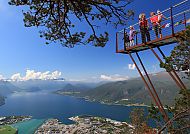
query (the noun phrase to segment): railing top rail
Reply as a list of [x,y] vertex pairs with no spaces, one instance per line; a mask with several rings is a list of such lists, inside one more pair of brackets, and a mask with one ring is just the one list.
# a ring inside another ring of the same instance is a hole
[[[190,12],[190,9],[189,9],[187,10],[186,10],[177,14],[173,15],[173,17],[175,17],[185,13]],[[170,16],[169,18],[171,18]]]
[[189,1],[190,0],[185,0],[181,2],[171,7],[176,7]]
[[[175,8],[189,1],[190,0],[185,0],[173,6],[172,7]],[[131,26],[133,26],[133,27],[137,25],[139,25],[138,21],[137,23],[136,23],[132,25],[131,25],[128,27],[125,28],[117,32],[121,33],[124,32],[124,29],[129,29],[130,27]],[[189,10],[185,10],[187,11],[183,11],[179,13],[174,15],[173,17],[175,17],[186,12],[189,12]],[[160,12],[163,13],[168,11],[172,8],[171,7],[169,8],[168,8]],[[172,17],[171,16],[169,17],[168,18],[168,19]],[[150,17],[148,18],[146,19],[148,19],[152,18]],[[158,15],[157,13],[156,15]]]

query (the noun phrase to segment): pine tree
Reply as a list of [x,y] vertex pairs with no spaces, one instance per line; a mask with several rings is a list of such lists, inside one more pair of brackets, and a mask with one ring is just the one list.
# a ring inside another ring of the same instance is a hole
[[[105,23],[106,25],[110,23],[114,24],[114,26],[123,25],[127,25],[126,21],[132,17],[133,17],[134,13],[132,10],[127,10],[126,6],[132,2],[132,0],[124,0],[126,1],[118,0],[10,0],[8,4],[18,6],[23,6],[24,12],[23,10],[24,18],[24,23],[26,27],[34,27],[32,26],[40,27],[40,37],[44,37],[47,40],[46,45],[53,42],[58,43],[66,47],[73,47],[80,44],[92,44],[95,46],[99,46],[104,47],[109,39],[108,33],[105,29],[105,32],[99,33],[97,29],[99,26],[97,22],[101,22],[101,24]],[[87,34],[83,31],[76,30],[74,21],[82,22],[80,24],[87,25],[92,32]]]

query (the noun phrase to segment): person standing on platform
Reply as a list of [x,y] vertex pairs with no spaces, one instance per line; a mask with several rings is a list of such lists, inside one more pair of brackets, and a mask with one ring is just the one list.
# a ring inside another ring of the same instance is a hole
[[146,37],[148,42],[149,40],[150,42],[150,35],[148,25],[148,20],[146,18],[145,14],[143,13],[139,15],[139,23],[141,35],[142,41],[142,43],[146,43]]
[[136,32],[137,31],[135,31],[133,26],[130,26],[129,37],[130,42],[130,46],[134,46],[135,45],[134,40]]
[[[163,15],[160,11],[161,10],[157,10],[158,22],[158,24],[161,30],[161,23],[164,17],[165,20],[169,19]],[[160,38],[162,38],[162,34],[160,34]]]
[[130,48],[130,42],[128,33],[126,32],[124,35],[124,50],[126,50],[129,46]]
[[169,19],[163,15],[160,10],[157,10],[158,20],[158,21],[160,24],[163,18],[166,20]]
[[162,38],[161,27],[158,21],[158,15],[157,15],[153,12],[150,13],[151,17],[150,20],[152,24],[153,28],[153,29],[155,32],[156,38],[158,38],[158,34],[160,34],[160,38]]

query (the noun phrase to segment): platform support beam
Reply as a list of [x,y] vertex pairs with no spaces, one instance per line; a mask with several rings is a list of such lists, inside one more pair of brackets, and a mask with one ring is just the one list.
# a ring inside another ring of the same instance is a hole
[[[175,82],[179,87],[181,89],[183,89],[183,87],[176,78],[175,78],[171,72],[168,72],[169,74]],[[153,53],[160,62],[160,63],[164,63],[163,62],[161,59],[151,46],[148,46]]]
[[160,104],[156,98],[151,90],[150,86],[149,85],[145,79],[145,78],[139,68],[131,53],[128,53],[131,59],[135,65],[141,77],[145,84],[148,89],[150,95],[154,101],[158,108],[163,117],[164,121],[167,122],[168,121],[168,117],[165,113],[161,106],[160,105]]
[[144,72],[145,72],[147,78],[152,88],[153,92],[155,95],[156,99],[157,99],[160,106],[163,112],[164,116],[163,118],[165,118],[165,120],[169,120],[169,119],[164,109],[163,105],[160,100],[155,88],[149,76],[143,63],[138,53],[136,52],[137,57],[142,67]]
[[[172,69],[172,71],[179,82],[183,88],[183,89],[187,89],[185,85],[180,78],[174,69]],[[161,47],[157,47],[157,48],[163,57],[164,58],[166,58],[165,54],[163,52],[160,48]]]

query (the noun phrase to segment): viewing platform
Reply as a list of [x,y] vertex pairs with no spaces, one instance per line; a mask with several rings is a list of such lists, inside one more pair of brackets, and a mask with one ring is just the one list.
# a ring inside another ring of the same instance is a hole
[[126,54],[131,53],[138,52],[152,48],[163,46],[175,43],[177,42],[177,38],[176,38],[181,32],[185,30],[188,25],[190,25],[190,1],[188,0],[186,0],[165,10],[160,12],[165,16],[165,19],[162,19],[161,25],[160,25],[162,32],[162,38],[157,38],[153,29],[153,27],[150,21],[150,18],[147,18],[149,24],[149,28],[150,38],[152,40],[145,43],[142,43],[141,35],[139,27],[139,22],[131,26],[133,26],[136,33],[135,36],[134,41],[134,45],[131,45],[127,47],[125,47],[126,42],[124,36],[125,38],[126,34],[129,34],[130,28],[130,27],[124,29],[116,33],[116,53],[121,53]]
[[[144,19],[144,15],[141,14],[141,32],[140,29],[139,23],[137,23],[116,33],[116,53],[127,54],[128,54],[140,75],[151,97],[155,104],[158,108],[166,124],[169,120],[169,117],[167,113],[164,108],[160,98],[149,75],[143,62],[138,52],[139,52],[150,49],[160,63],[164,63],[163,60],[166,57],[164,53],[161,49],[160,47],[163,46],[169,45],[175,43],[179,42],[178,41],[179,34],[183,32],[190,23],[190,0],[185,0],[163,11],[159,12],[157,13],[159,14],[154,14],[152,13],[152,17]],[[169,71],[166,70],[171,77],[179,88],[182,90],[187,89],[186,85],[183,82],[174,69],[172,69]],[[155,33],[154,28],[161,30],[161,33]],[[162,58],[157,53],[153,48],[157,48],[159,53],[161,54]],[[162,15],[162,19],[160,23],[158,15]],[[143,38],[142,40],[143,34],[145,37],[145,32],[148,38]],[[137,62],[136,61],[136,60],[137,59],[141,66],[141,69],[139,66]],[[154,23],[154,25],[152,24],[151,23],[150,18]],[[134,58],[133,55],[136,55],[136,58],[136,59]],[[149,11],[151,12],[158,12],[156,11]],[[158,133],[160,134],[163,129]],[[148,25],[147,23],[148,20]],[[149,37],[150,34],[150,39]]]

